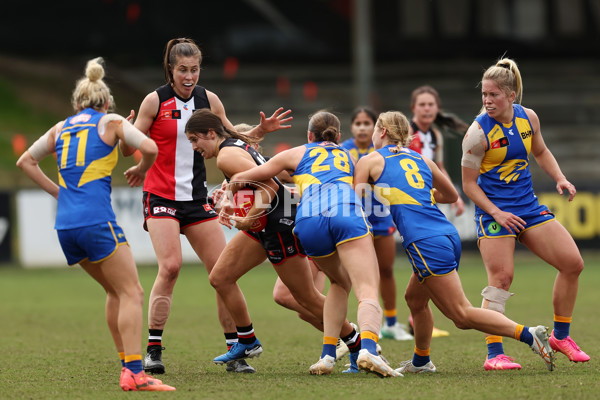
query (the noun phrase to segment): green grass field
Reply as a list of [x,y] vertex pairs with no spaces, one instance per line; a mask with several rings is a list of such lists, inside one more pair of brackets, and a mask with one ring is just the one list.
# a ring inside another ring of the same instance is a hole
[[[586,268],[582,276],[571,334],[593,359],[585,364],[570,364],[565,356],[558,355],[556,371],[549,372],[541,360],[525,345],[510,339],[505,339],[505,351],[523,365],[522,371],[485,372],[482,366],[486,353],[483,334],[475,331],[460,331],[434,308],[437,327],[450,331],[450,337],[433,339],[432,358],[438,369],[436,374],[382,380],[371,374],[346,375],[341,373],[347,360],[338,363],[332,376],[310,376],[307,368],[318,359],[321,349],[321,333],[296,317],[295,313],[277,306],[270,295],[276,276],[270,265],[259,266],[242,279],[240,284],[246,296],[257,334],[264,347],[263,356],[249,361],[257,370],[257,374],[243,375],[226,373],[224,367],[214,365],[210,360],[225,351],[224,339],[216,317],[215,296],[201,265],[184,265],[176,287],[172,312],[163,339],[166,350],[162,355],[168,371],[162,380],[177,387],[177,392],[168,394],[141,394],[144,398],[201,399],[244,398],[259,399],[363,398],[384,399],[503,399],[507,398],[582,399],[598,398],[598,333],[600,329],[597,288],[600,284],[600,254],[584,253]],[[2,399],[98,399],[138,395],[122,393],[118,383],[120,365],[104,320],[104,294],[101,288],[79,268],[42,270],[25,270],[12,266],[2,266],[0,270],[0,314],[4,322],[0,377]],[[515,280],[511,290],[516,293],[507,304],[507,316],[528,325],[552,324],[551,290],[556,271],[525,252],[518,252]],[[480,305],[480,292],[487,282],[478,254],[464,254],[460,272],[465,292],[472,303]],[[384,355],[394,366],[412,356],[413,343],[382,339]],[[403,255],[398,255],[396,273],[400,294],[410,273]],[[141,266],[140,276],[147,298],[156,272],[155,266]],[[403,321],[409,313],[401,297],[398,302],[399,317]],[[349,319],[356,321],[356,301],[352,296]],[[147,332],[144,327],[144,347]]]

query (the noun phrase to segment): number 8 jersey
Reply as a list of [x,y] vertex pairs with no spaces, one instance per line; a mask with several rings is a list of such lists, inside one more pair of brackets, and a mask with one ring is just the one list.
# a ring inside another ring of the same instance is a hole
[[88,108],[73,116],[66,119],[60,132],[57,136],[55,147],[57,155],[59,190],[57,212],[55,226],[56,230],[77,228],[116,220],[111,203],[111,174],[117,163],[118,158],[117,145],[111,146],[102,141],[98,132],[98,125],[100,120],[105,114]]
[[383,204],[388,204],[397,228],[402,238],[403,247],[407,248],[412,242],[429,237],[453,234],[458,232],[436,205],[432,195],[433,185],[432,172],[421,155],[412,150],[405,148],[395,153],[390,150],[398,147],[390,145],[376,151],[384,158],[385,164],[380,176],[374,183],[375,194]]

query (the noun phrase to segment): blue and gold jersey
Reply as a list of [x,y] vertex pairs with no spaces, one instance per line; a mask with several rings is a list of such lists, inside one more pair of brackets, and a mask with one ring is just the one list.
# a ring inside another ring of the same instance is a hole
[[[363,207],[365,212],[368,217],[369,221],[372,225],[375,236],[385,236],[393,234],[395,231],[391,216],[387,208],[377,200],[376,196],[373,196],[369,199],[363,198]],[[372,142],[369,147],[365,149],[361,149],[356,146],[353,137],[341,143],[340,146],[348,150],[351,155],[357,160],[371,153],[375,150]]]
[[435,204],[432,193],[432,172],[421,155],[412,150],[405,148],[396,153],[389,151],[397,146],[391,145],[378,150],[385,160],[385,164],[381,176],[374,182],[374,190],[376,195],[384,204],[388,204],[395,224],[402,238],[402,242],[404,249],[414,241],[435,236],[455,234],[457,231]]
[[111,174],[118,161],[117,145],[109,146],[101,140],[98,131],[98,124],[104,114],[88,108],[73,116],[67,118],[57,138],[55,145],[58,167],[59,193],[55,229],[70,229],[93,225],[116,220],[111,203]]
[[373,143],[371,143],[368,148],[364,149],[359,148],[355,143],[354,138],[349,139],[344,141],[339,145],[348,150],[350,154],[354,157],[356,161],[374,151]]
[[[513,120],[510,124],[503,124],[490,117],[485,113],[475,119],[481,127],[485,135],[488,147],[480,167],[480,175],[477,182],[490,200],[498,207],[504,211],[515,212],[524,207],[528,208],[538,203],[533,190],[528,158],[531,148],[533,129],[530,121],[525,111],[521,105],[513,104],[514,115]],[[480,208],[476,206],[476,216],[484,213]]]
[[335,212],[340,205],[361,204],[353,188],[354,165],[347,150],[332,142],[307,143],[305,153],[292,176],[300,194],[301,198],[296,218],[296,222],[303,218]]

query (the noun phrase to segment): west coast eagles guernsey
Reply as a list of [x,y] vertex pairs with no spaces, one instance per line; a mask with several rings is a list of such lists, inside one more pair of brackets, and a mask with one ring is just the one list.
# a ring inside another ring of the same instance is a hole
[[[522,106],[514,103],[513,107],[514,113],[513,121],[508,124],[503,124],[490,117],[485,113],[478,116],[476,120],[484,132],[488,147],[481,164],[479,177],[477,182],[489,199],[501,210],[515,213],[524,208],[531,209],[539,204],[533,190],[528,158],[530,152],[533,133],[532,125]],[[476,217],[485,213],[476,206]]]
[[407,148],[403,148],[395,154],[389,150],[397,147],[390,145],[376,151],[386,160],[381,176],[374,183],[375,194],[380,197],[383,202],[388,204],[396,226],[402,238],[403,247],[407,248],[412,242],[422,239],[435,236],[457,234],[456,228],[447,219],[437,206],[432,196],[433,182],[432,172],[420,154]]
[[[388,209],[382,204],[378,200],[375,196],[372,196],[368,199],[363,197],[363,204],[364,210],[371,224],[375,235],[392,235],[395,231],[392,219]],[[365,149],[361,149],[356,146],[353,137],[341,143],[340,146],[348,150],[351,155],[357,160],[369,154],[375,150],[372,142],[369,147]]]
[[293,175],[294,182],[301,195],[300,203],[297,212],[296,221],[306,218],[318,216],[343,215],[344,212],[355,212],[354,208],[362,209],[360,200],[353,189],[353,183],[354,165],[347,150],[334,143],[325,141],[306,144],[306,150]]
[[204,88],[199,86],[195,87],[189,99],[181,99],[175,92],[169,83],[155,90],[159,97],[159,107],[154,121],[149,131],[149,135],[156,143],[159,149],[159,153],[155,162],[147,173],[143,189],[145,191],[170,200],[181,201],[200,200],[207,197],[206,174],[204,159],[198,152],[194,152],[192,147],[185,134],[185,126],[194,111],[201,108],[211,108]]
[[60,230],[84,227],[115,220],[115,215],[111,203],[111,174],[117,163],[118,157],[117,145],[111,146],[102,141],[98,132],[98,123],[105,114],[88,108],[79,113],[66,119],[60,132],[57,136],[55,147],[57,155],[59,191],[55,224],[55,229]]

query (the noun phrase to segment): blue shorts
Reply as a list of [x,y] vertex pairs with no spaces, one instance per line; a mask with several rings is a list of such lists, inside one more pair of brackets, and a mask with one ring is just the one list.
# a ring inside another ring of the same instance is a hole
[[114,222],[110,222],[78,228],[62,230],[57,230],[58,237],[61,247],[69,265],[74,265],[88,259],[93,263],[100,262],[113,255],[119,246],[127,243],[125,235],[121,227]]
[[396,228],[394,224],[392,214],[382,217],[375,216],[375,214],[371,214],[368,218],[368,220],[372,227],[372,232],[375,237],[382,236],[389,236],[395,234]]
[[299,239],[307,255],[314,258],[330,256],[335,252],[337,246],[345,242],[361,238],[371,234],[371,227],[364,213],[357,215],[353,213],[351,215],[321,216],[323,215],[305,218],[297,221],[293,232]]
[[431,237],[415,241],[409,244],[405,250],[412,265],[415,274],[420,282],[431,276],[439,276],[446,275],[458,269],[461,255],[461,242],[458,233],[455,234]]
[[482,214],[475,217],[476,225],[476,230],[478,241],[483,238],[488,238],[515,237],[518,239],[521,234],[527,230],[540,225],[546,223],[555,219],[554,214],[550,212],[547,206],[543,205],[539,205],[530,210],[526,210],[518,213],[514,212],[512,213],[523,219],[526,223],[525,228],[517,234],[510,232],[499,224],[488,214]]

